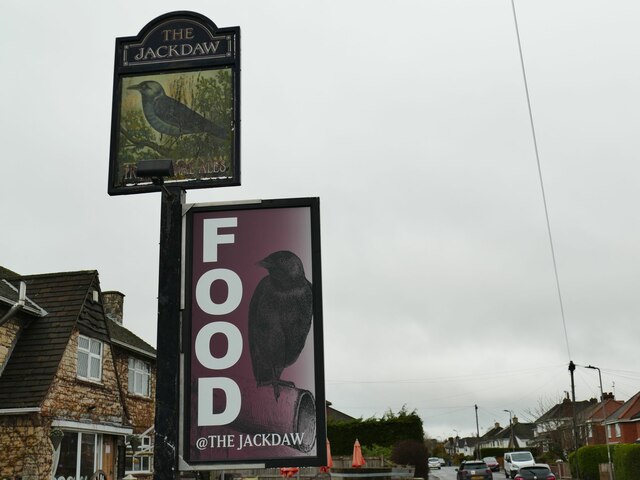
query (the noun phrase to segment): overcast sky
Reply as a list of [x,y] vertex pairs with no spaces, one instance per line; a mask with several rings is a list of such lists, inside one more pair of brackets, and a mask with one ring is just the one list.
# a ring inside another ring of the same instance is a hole
[[[242,186],[188,191],[188,203],[320,196],[326,393],[335,408],[356,417],[381,416],[386,410],[417,409],[430,437],[476,434],[475,404],[482,433],[496,422],[508,425],[510,409],[522,420],[541,403],[552,404],[570,390],[567,362],[601,367],[605,389],[624,401],[640,389],[638,358],[640,303],[640,165],[640,66],[640,3],[632,0],[515,0],[565,315],[561,315],[510,0],[282,1],[56,1],[4,0],[0,20],[0,143],[2,147],[0,264],[23,274],[98,269],[102,288],[125,293],[125,326],[155,346],[160,194],[107,196],[115,37],[136,35],[152,18],[177,9],[200,12],[221,27],[240,25],[242,38]],[[577,368],[575,393],[580,400],[599,395],[597,371]]]

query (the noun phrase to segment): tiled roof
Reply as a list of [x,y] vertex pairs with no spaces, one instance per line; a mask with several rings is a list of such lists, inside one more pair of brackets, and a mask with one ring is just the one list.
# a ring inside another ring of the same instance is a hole
[[6,268],[7,267],[0,266],[0,278],[8,278],[18,276],[18,274]]
[[[600,402],[593,405],[587,409],[582,412],[586,422],[601,422],[603,415],[603,402]],[[607,398],[604,402],[605,417],[607,417],[616,411],[619,407],[623,405],[624,401]]]
[[120,347],[155,359],[156,355],[156,350],[134,334],[113,320],[107,319],[107,325],[112,343]]
[[74,327],[100,338],[108,339],[105,323],[100,321],[101,305],[91,301],[93,290],[99,290],[98,276],[96,271],[80,271],[63,273],[23,276],[18,279],[25,281],[29,298],[46,310],[48,315],[25,323],[17,343],[0,377],[0,409],[25,408],[39,407],[44,399],[53,379]]
[[484,441],[497,437],[497,434],[501,432],[504,429],[498,425],[497,425],[492,428],[486,432],[480,437],[481,441]]
[[640,412],[640,392],[638,392],[621,406],[611,415],[607,419],[607,423],[613,423],[617,420],[634,420],[639,418]]
[[[565,420],[573,418],[573,402],[567,399],[566,399],[561,403],[557,404],[546,412],[534,422],[537,424],[553,421]],[[577,415],[595,403],[595,398],[593,401],[589,400],[575,402],[575,414]]]
[[[4,304],[9,307],[12,307],[18,303],[20,294],[19,296],[20,281],[15,279],[10,280],[0,277],[0,304]],[[30,299],[27,294],[22,309],[26,313],[38,316],[45,316],[46,311]]]

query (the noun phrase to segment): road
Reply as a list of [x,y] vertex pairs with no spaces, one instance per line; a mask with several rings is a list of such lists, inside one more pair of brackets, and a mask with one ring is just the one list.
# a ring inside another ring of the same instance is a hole
[[[439,470],[430,470],[429,476],[429,480],[456,480],[456,467],[453,466],[449,467],[444,467]],[[502,470],[499,472],[493,472],[493,478],[496,480],[502,480],[506,479],[503,471]]]
[[456,480],[456,467],[452,466],[447,466],[440,469],[430,470],[429,475],[429,480]]

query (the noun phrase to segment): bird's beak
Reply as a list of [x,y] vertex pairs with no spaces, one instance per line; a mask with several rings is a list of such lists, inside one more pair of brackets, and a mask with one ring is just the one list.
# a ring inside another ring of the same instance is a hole
[[141,87],[141,84],[136,84],[138,85],[133,85],[128,87],[127,89],[130,90],[136,90],[140,91]]
[[272,264],[266,257],[265,259],[259,261],[259,262],[256,264],[268,270],[272,265]]

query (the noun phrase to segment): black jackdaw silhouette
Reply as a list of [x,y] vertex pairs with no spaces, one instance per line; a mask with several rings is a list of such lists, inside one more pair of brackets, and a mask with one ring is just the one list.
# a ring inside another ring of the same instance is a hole
[[225,129],[215,124],[177,100],[166,95],[162,85],[155,81],[144,81],[136,85],[129,86],[128,89],[140,91],[142,100],[143,113],[148,123],[157,131],[163,134],[175,136],[198,133],[210,133],[221,139],[225,139],[228,135]]
[[296,387],[293,382],[285,381],[280,378],[283,370],[297,360],[303,348],[311,326],[313,297],[311,284],[305,277],[303,265],[299,257],[289,251],[277,251],[258,263],[270,272],[259,282],[251,298],[249,310],[248,333],[250,352],[254,375],[258,386],[273,385],[276,402],[279,398],[281,386]]

